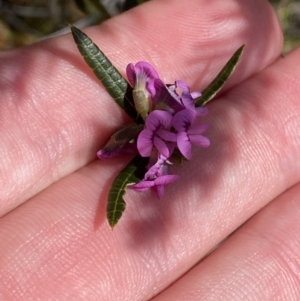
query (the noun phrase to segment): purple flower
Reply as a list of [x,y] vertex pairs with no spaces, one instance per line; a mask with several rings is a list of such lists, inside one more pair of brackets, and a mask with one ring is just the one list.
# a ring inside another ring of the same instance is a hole
[[[163,174],[167,174],[167,167],[166,163],[167,164],[171,165],[172,164],[168,159],[168,158],[163,155],[156,152],[153,152],[150,157],[149,163],[147,167],[148,171],[145,174],[144,179],[152,179]],[[173,145],[168,145],[169,152],[172,153],[175,147],[175,144],[171,144]],[[163,165],[166,165],[166,167],[162,171]]]
[[165,85],[161,79],[155,79],[154,82],[155,94],[152,100],[153,100],[154,108],[161,110],[165,110],[171,113],[171,114],[175,114],[180,111],[185,109],[189,109],[195,111],[198,116],[204,116],[208,113],[207,108],[201,107],[196,107],[195,104],[194,99],[202,95],[200,92],[190,92],[189,86],[184,82],[180,80],[175,81],[175,85]]
[[150,157],[153,147],[155,147],[159,153],[167,158],[171,155],[169,146],[168,146],[167,142],[176,142],[176,134],[169,131],[172,125],[172,121],[173,117],[169,112],[160,110],[153,110],[148,116],[145,122],[145,128],[139,135],[137,141],[137,147],[142,157]]
[[154,85],[156,92],[152,100],[153,100],[154,108],[160,110],[165,110],[173,114],[179,111],[184,109],[184,107],[181,103],[179,96],[177,95],[175,91],[172,87],[174,87],[174,85],[170,87],[170,88],[165,85],[163,81],[159,79],[155,79],[154,84]]
[[176,81],[175,82],[175,88],[179,88],[181,91],[181,93],[175,92],[180,98],[181,104],[185,107],[183,108],[189,109],[193,111],[195,111],[197,116],[203,116],[207,115],[208,111],[207,108],[203,107],[196,107],[195,104],[194,99],[201,96],[201,92],[190,92],[190,88],[189,87],[184,81],[178,80]]
[[145,88],[145,86],[147,90],[152,96],[155,94],[155,90],[153,81],[157,78],[159,78],[159,76],[155,69],[154,69],[152,65],[146,62],[141,61],[133,65],[132,63],[128,64],[126,71],[127,77],[129,82],[133,88]]
[[149,188],[153,188],[155,191],[159,199],[161,199],[163,197],[164,191],[164,186],[177,180],[180,177],[177,175],[166,175],[158,177],[156,179],[152,180],[144,180],[136,184],[129,186],[131,188],[135,190],[140,192],[148,190]]
[[197,115],[195,111],[186,109],[179,112],[174,116],[173,121],[173,127],[178,131],[177,136],[177,145],[182,155],[188,159],[191,159],[191,147],[193,143],[199,146],[206,147],[210,146],[210,142],[208,138],[201,135],[207,130],[208,126],[207,124],[195,125],[196,117]]
[[[176,80],[175,83],[175,87],[180,89],[181,91],[181,93],[179,93],[181,100],[182,103],[186,109],[194,109],[195,107],[195,106],[192,95],[191,95],[189,86],[183,81],[179,80]],[[200,94],[201,96],[201,93]]]
[[158,161],[149,169],[145,175],[143,180],[137,184],[131,185],[129,187],[137,191],[144,191],[149,189],[150,188],[154,189],[154,190],[160,200],[163,196],[164,192],[164,186],[177,180],[180,177],[177,175],[168,175],[168,171],[167,160],[163,155],[159,155]]
[[128,65],[126,70],[127,76],[129,82],[133,88],[133,96],[135,107],[138,113],[145,119],[150,109],[152,104],[151,99],[155,94],[154,80],[159,78],[159,77],[156,71],[149,63],[145,62],[139,62],[135,65],[131,64]]

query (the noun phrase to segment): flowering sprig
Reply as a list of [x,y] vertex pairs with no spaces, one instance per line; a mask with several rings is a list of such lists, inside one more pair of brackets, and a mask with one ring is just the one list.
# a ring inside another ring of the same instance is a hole
[[176,80],[171,84],[164,83],[152,65],[146,62],[131,63],[126,67],[127,80],[123,77],[99,48],[92,41],[88,36],[75,27],[71,26],[72,34],[80,52],[108,92],[125,112],[136,122],[125,126],[113,135],[108,142],[97,154],[100,159],[104,159],[130,152],[135,154],[135,158],[121,171],[114,181],[108,195],[107,214],[108,221],[111,227],[115,226],[124,212],[126,204],[123,198],[127,187],[136,191],[141,192],[153,188],[159,199],[163,197],[165,186],[179,179],[179,175],[169,174],[169,168],[175,161],[173,157],[179,154],[186,160],[192,160],[192,146],[207,147],[211,144],[209,140],[204,134],[208,127],[208,123],[199,123],[199,119],[208,114],[208,109],[204,105],[214,97],[221,89],[226,81],[233,72],[243,51],[244,45],[238,49],[215,78],[202,92],[191,92],[188,84],[181,80]]

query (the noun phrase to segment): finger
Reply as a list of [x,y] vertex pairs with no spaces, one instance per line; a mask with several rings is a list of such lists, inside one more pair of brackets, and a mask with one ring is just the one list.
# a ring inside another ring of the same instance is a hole
[[[30,47],[0,54],[1,76],[0,87],[1,122],[0,133],[1,141],[0,200],[0,216],[6,213],[54,182],[82,166],[93,159],[98,148],[105,143],[113,130],[124,123],[124,115],[104,90],[80,56],[70,35],[39,43]],[[191,0],[182,5],[182,1],[152,1],[111,20],[98,27],[85,30],[119,69],[124,71],[127,63],[142,60],[148,60],[156,66],[164,79],[171,82],[179,78],[190,82],[195,89],[203,88],[215,75],[238,47],[245,42],[247,59],[242,64],[231,82],[232,86],[267,65],[279,55],[282,39],[278,22],[273,11],[267,1],[223,1],[219,0],[212,3],[205,1]]]
[[299,230],[300,224],[300,183],[286,192],[256,215],[240,229],[219,248],[182,278],[152,301],[177,300],[223,300],[238,301],[243,299],[250,300],[284,300],[297,301],[300,297],[300,288],[299,274],[300,258],[299,254],[300,240]]
[[298,84],[300,51],[299,49],[227,93],[224,97],[210,105],[211,125],[210,138],[212,142],[210,149],[194,152],[194,159],[172,172],[180,174],[181,178],[175,185],[167,187],[164,199],[158,202],[150,198],[150,194],[127,192],[127,209],[119,224],[111,232],[105,219],[105,210],[107,193],[113,177],[120,168],[122,159],[114,163],[98,161],[59,181],[15,210],[3,217],[0,223],[0,271],[3,294],[8,298],[21,294],[29,299],[35,297],[59,299],[67,292],[72,296],[79,296],[83,293],[91,299],[118,300],[147,300],[160,292],[185,273],[213,248],[270,201],[300,179],[299,157],[300,145],[298,129],[300,125],[300,105],[298,99],[300,88]]

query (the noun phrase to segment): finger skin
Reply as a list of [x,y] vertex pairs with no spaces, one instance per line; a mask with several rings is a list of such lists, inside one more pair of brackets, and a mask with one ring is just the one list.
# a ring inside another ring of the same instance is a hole
[[182,177],[179,182],[167,187],[165,198],[161,202],[151,198],[151,194],[128,192],[126,197],[127,209],[119,224],[111,231],[105,219],[105,209],[107,192],[113,178],[122,165],[121,161],[94,162],[58,182],[2,218],[0,222],[0,274],[1,292],[6,299],[35,298],[67,300],[72,299],[107,300],[147,300],[161,292],[190,269],[213,248],[253,215],[300,179],[299,153],[300,149],[300,139],[298,129],[300,125],[300,104],[298,98],[300,88],[298,84],[300,48],[251,78],[227,92],[223,97],[209,106],[211,128],[209,134],[212,144],[209,149],[195,149],[193,161],[171,170]]
[[241,300],[258,301],[262,300],[266,301],[281,300],[298,301],[300,297],[300,257],[299,253],[300,243],[299,229],[300,225],[300,185],[299,183],[284,193],[251,219],[218,249],[173,285],[152,301],[161,301],[172,300],[176,301],[211,300],[237,301]]
[[[5,214],[56,181],[85,165],[96,157],[96,152],[107,140],[112,132],[125,122],[129,121],[107,94],[81,57],[70,34],[36,44],[29,47],[0,54],[1,77],[0,82],[0,118],[1,122],[0,133],[1,144],[0,173],[0,216]],[[171,83],[176,79],[186,80],[195,90],[202,90],[218,72],[238,47],[246,43],[244,59],[226,88],[238,83],[269,64],[280,54],[282,38],[279,24],[275,15],[267,1],[209,1],[189,0],[183,6],[180,0],[171,1],[152,1],[106,22],[102,25],[84,31],[98,44],[120,71],[124,72],[126,65],[130,62],[145,60],[155,65],[164,80]]]

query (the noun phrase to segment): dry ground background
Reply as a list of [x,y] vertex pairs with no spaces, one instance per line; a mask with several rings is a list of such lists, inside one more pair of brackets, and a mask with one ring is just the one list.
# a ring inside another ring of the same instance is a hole
[[[32,43],[40,39],[46,38],[53,35],[64,33],[69,31],[66,20],[74,24],[79,27],[83,27],[99,23],[113,15],[121,12],[133,6],[137,5],[146,0],[4,0],[0,1],[0,49],[8,49]],[[285,41],[283,52],[284,53],[300,44],[300,0],[269,0],[276,10],[284,31]]]

